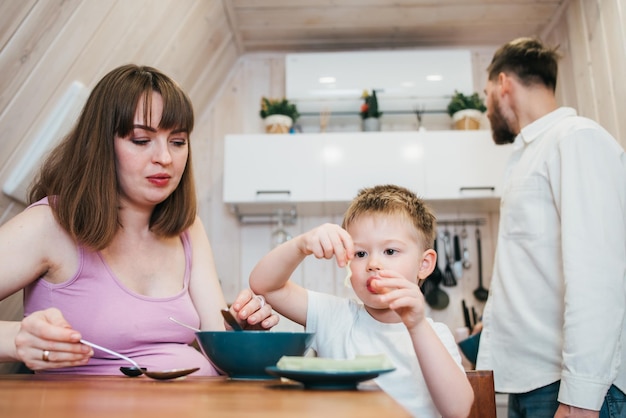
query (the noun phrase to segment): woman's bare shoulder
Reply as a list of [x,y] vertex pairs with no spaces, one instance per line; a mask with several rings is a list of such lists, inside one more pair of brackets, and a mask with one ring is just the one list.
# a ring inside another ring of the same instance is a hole
[[58,222],[55,217],[52,208],[46,204],[42,204],[40,205],[34,205],[27,208],[15,217],[14,220],[17,220],[25,230],[30,230],[37,234],[55,234],[60,232],[65,233],[65,231]]
[[75,254],[76,248],[76,243],[69,233],[62,227],[56,219],[52,209],[47,205],[36,205],[27,208],[8,222],[5,229],[3,225],[2,237],[7,236],[23,247],[28,247],[32,251],[36,251],[43,257],[59,256],[65,251],[70,251]]
[[4,282],[0,289],[0,298],[13,292],[18,289],[23,287],[37,278],[46,276],[47,280],[53,282],[60,282],[73,274],[78,263],[78,256],[75,243],[67,232],[58,224],[50,207],[46,205],[37,205],[26,209],[8,221],[0,227],[0,282]]

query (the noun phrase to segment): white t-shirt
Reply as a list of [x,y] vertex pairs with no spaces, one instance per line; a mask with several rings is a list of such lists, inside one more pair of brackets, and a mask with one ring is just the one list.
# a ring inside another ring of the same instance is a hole
[[[315,339],[312,347],[320,358],[350,359],[358,355],[368,355],[385,354],[393,363],[396,370],[379,376],[375,380],[378,386],[397,401],[414,416],[421,418],[440,417],[431,398],[425,382],[408,332],[403,323],[388,324],[380,322],[371,317],[360,302],[335,296],[320,293],[308,290],[307,332],[315,332]],[[446,325],[428,320],[442,342],[462,370],[461,358],[452,334]]]

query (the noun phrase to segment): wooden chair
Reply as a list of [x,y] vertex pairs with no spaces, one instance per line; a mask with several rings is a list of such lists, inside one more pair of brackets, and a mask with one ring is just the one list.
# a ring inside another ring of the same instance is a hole
[[474,370],[465,372],[474,391],[474,401],[468,418],[497,418],[496,411],[493,371],[489,370]]

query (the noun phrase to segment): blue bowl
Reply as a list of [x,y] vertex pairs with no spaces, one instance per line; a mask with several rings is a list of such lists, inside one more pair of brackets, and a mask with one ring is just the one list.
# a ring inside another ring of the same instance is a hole
[[204,354],[214,366],[218,370],[233,379],[246,379],[259,380],[276,379],[277,377],[268,374],[265,369],[270,366],[274,366],[282,356],[303,356],[313,341],[314,333],[296,332],[247,331],[202,331],[196,333],[196,338]]
[[458,342],[458,345],[461,351],[465,356],[472,364],[476,364],[478,352],[481,333],[477,333],[463,340]]

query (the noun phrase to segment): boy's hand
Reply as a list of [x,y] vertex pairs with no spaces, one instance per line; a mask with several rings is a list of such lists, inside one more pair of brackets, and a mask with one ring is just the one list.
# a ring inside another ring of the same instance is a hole
[[377,273],[382,279],[372,280],[370,285],[373,290],[381,295],[380,298],[381,302],[386,303],[390,309],[396,312],[400,317],[405,326],[409,329],[419,324],[426,318],[425,313],[425,300],[423,295],[417,284],[403,277],[399,276],[395,272],[387,270],[382,270]]
[[299,236],[297,245],[300,251],[306,255],[313,255],[319,259],[330,259],[334,256],[336,258],[338,266],[344,268],[348,261],[353,258],[354,252],[354,248],[352,239],[348,232],[343,229],[339,225],[327,223],[322,225]]

